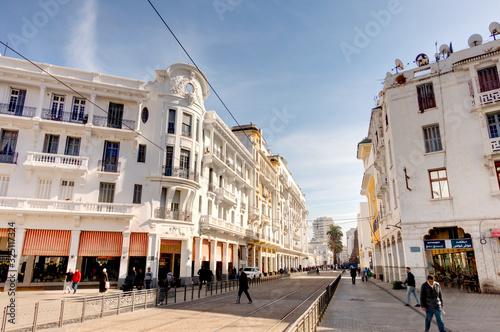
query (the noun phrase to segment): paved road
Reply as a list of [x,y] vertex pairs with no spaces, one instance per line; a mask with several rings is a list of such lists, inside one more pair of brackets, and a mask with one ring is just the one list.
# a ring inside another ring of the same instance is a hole
[[[253,304],[248,304],[244,294],[240,304],[235,304],[236,292],[231,292],[185,303],[160,307],[133,313],[110,317],[81,324],[69,325],[57,331],[162,331],[166,330],[179,331],[282,331],[302,314],[339,272],[323,272],[321,276],[311,275],[306,275],[253,287],[249,290],[253,300]],[[304,304],[297,310],[289,315],[287,314],[300,304]]]

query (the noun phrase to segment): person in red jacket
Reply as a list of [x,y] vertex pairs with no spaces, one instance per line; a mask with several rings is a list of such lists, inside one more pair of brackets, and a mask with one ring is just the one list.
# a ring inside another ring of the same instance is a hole
[[72,288],[74,291],[74,293],[76,293],[78,286],[78,284],[81,280],[81,273],[78,268],[77,268],[74,274],[73,273],[72,284]]

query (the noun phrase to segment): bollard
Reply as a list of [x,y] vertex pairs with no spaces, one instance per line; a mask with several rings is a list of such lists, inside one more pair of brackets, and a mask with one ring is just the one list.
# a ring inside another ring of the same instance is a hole
[[156,298],[155,307],[159,306],[158,305],[158,304],[160,297],[160,287],[158,287],[156,291]]
[[103,293],[102,297],[102,301],[101,310],[100,317],[101,319],[104,315],[104,310],[105,300],[105,296]]
[[194,296],[194,283],[192,283],[192,287],[191,300],[193,300]]
[[184,288],[184,302],[186,302],[187,289],[187,285],[185,283]]
[[61,300],[61,306],[59,322],[58,327],[62,327],[63,326],[63,322],[64,310],[65,299]]
[[39,303],[38,301],[35,305],[34,316],[32,328],[32,331],[36,331],[37,325],[37,321],[39,305]]
[[132,291],[132,312],[134,312],[135,300],[135,291]]
[[117,315],[121,314],[120,313],[121,297],[122,293],[119,293],[118,297],[117,310]]
[[177,290],[177,288],[175,285],[174,288],[174,303],[178,303],[176,301]]
[[84,322],[85,318],[86,301],[87,300],[86,297],[86,295],[83,300],[83,304],[82,313],[81,322]]
[[5,332],[7,319],[7,306],[4,307],[3,316],[1,330],[1,332]]
[[144,308],[145,309],[147,309],[148,291],[146,288],[145,293],[145,298],[144,305],[145,303]]

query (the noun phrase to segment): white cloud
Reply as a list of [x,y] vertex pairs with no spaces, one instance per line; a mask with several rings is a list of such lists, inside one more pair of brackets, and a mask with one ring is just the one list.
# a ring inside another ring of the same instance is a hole
[[90,0],[88,1],[81,2],[82,6],[77,14],[73,25],[74,29],[71,33],[71,39],[69,43],[66,47],[66,61],[68,66],[85,70],[101,72],[97,55],[98,46],[95,39],[96,33],[97,11],[96,0]]

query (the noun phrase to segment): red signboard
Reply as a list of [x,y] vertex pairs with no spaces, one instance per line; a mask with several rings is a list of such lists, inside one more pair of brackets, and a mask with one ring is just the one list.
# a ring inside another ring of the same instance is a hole
[[491,230],[492,234],[492,237],[495,237],[500,238],[500,229],[493,229]]

